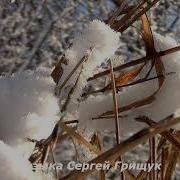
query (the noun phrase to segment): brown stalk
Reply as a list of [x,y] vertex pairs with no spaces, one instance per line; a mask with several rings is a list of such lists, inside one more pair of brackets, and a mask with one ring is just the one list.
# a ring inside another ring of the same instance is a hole
[[[114,119],[115,118],[114,114],[113,116],[109,116],[99,117],[93,117],[92,120],[106,119],[111,120],[109,119]],[[128,117],[125,115],[118,115],[119,118]]]
[[62,112],[66,111],[68,105],[70,101],[71,97],[73,94],[76,88],[79,81],[80,76],[82,71],[82,67],[81,70],[76,80],[74,85],[71,89],[68,94],[68,96],[66,100],[61,109],[61,113]]
[[65,55],[63,55],[60,59],[59,61],[53,70],[51,74],[51,76],[56,84],[58,84],[59,81],[63,73],[62,63],[63,64],[67,65],[67,58],[66,60]]
[[115,20],[122,12],[125,6],[126,5],[125,0],[122,0],[119,4],[119,8],[113,13],[112,17],[108,20],[108,24],[111,25],[113,24]]
[[[66,84],[72,76],[80,66],[83,62],[87,61],[90,55],[90,54],[86,55],[76,64],[76,65],[70,73],[62,83],[59,87],[57,85],[58,93],[59,94],[62,89]],[[92,52],[92,49],[91,50]]]
[[[176,72],[169,72],[171,73],[167,73],[163,75],[160,75],[145,79],[143,78],[144,79],[139,79],[131,83],[126,84],[122,85],[116,85],[116,89],[119,90],[122,88],[123,88],[139,84],[154,80],[158,79],[164,76],[168,76],[175,73]],[[105,88],[99,89],[94,91],[88,92],[87,93],[82,95],[82,96],[86,96],[98,93],[103,93],[111,89],[107,88],[107,85]]]
[[[155,95],[153,95],[155,94],[151,95],[139,101],[136,101],[128,105],[124,106],[123,106],[118,109],[119,113],[122,112],[128,111],[129,110],[133,108],[137,108],[151,103],[155,100]],[[113,111],[108,111],[104,113],[99,116],[99,118],[106,116],[112,115],[114,114]],[[154,92],[157,93],[157,92],[158,91]]]
[[167,148],[162,147],[164,148],[162,148],[161,159],[161,163],[162,165],[161,170],[160,174],[161,172],[160,176],[161,180],[164,180],[164,177],[166,170],[167,165],[166,167],[167,155]]
[[[106,161],[113,161],[116,159],[117,159],[126,152],[138,145],[144,142],[148,139],[155,136],[157,134],[162,132],[176,124],[180,122],[180,118],[172,118],[172,116],[171,116],[162,120],[157,124],[149,128],[145,128],[120,144],[102,154],[97,157],[89,162],[90,163],[102,163]],[[74,171],[73,171],[68,175],[60,179],[63,180],[73,180],[80,177],[82,178],[86,176],[95,170],[95,169],[91,170],[88,170],[84,172]]]
[[[64,131],[66,131],[68,136],[72,136],[72,138],[74,138],[80,143],[78,144],[83,144],[85,146],[91,151],[98,155],[102,154],[103,150],[102,152],[102,144],[100,144],[100,141],[98,142],[97,141],[97,139],[93,140],[97,143],[98,143],[98,145],[97,147],[97,144],[91,142],[90,143],[74,130],[66,125],[67,124],[63,123],[61,125]],[[126,171],[124,172],[126,176],[130,178],[130,180],[134,180],[134,178],[132,177],[134,177],[130,172]],[[113,166],[114,166],[113,160],[112,162],[109,163]],[[101,150],[98,148],[101,147]]]
[[[154,46],[154,42],[152,33],[150,25],[150,23],[147,16],[145,15],[142,16],[143,32],[143,38],[145,42],[146,47],[147,55],[150,54],[154,54],[153,58],[151,64],[152,62],[152,68],[151,66],[149,73],[152,69],[154,65],[155,66],[156,74],[159,76],[158,81],[159,86],[155,92],[154,92],[150,95],[141,100],[136,101],[126,106],[121,108],[118,109],[119,112],[121,112],[123,108],[123,110],[129,110],[133,108],[136,108],[141,107],[145,105],[147,105],[151,103],[155,100],[155,95],[158,93],[162,86],[164,82],[165,78],[165,76],[160,76],[165,74],[165,70],[164,65],[161,59],[157,54],[156,50]],[[113,113],[113,111],[109,111],[104,113],[100,116],[112,115]]]
[[[155,0],[149,3],[148,2],[147,4],[145,0],[141,0],[143,1],[140,1],[138,5],[137,5],[133,8],[123,17],[117,22],[114,22],[111,26],[111,28],[117,31],[123,32],[124,31],[130,26],[142,15],[147,12],[150,8],[156,4],[159,0]],[[144,5],[146,4],[146,6]],[[114,19],[115,21],[115,18]]]
[[[156,142],[155,137],[153,137],[149,139],[150,147],[150,162],[151,164],[155,164],[156,162]],[[152,180],[156,180],[156,171],[153,169],[150,173],[150,179]]]
[[60,120],[55,126],[51,134],[47,139],[43,139],[39,141],[36,141],[36,142],[35,146],[34,151],[30,157],[29,156],[29,160],[32,164],[35,163],[39,163],[43,164],[46,160],[49,154],[50,150],[51,147],[53,151],[57,143],[59,136],[58,132]]
[[[115,120],[116,134],[116,140],[118,145],[120,142],[120,126],[118,116],[119,115],[118,110],[118,104],[116,94],[116,86],[115,77],[114,75],[112,62],[110,59],[110,66],[111,74],[112,90],[113,99],[114,107]],[[122,171],[120,174],[122,180],[124,180],[124,174]],[[120,161],[122,161],[122,159],[123,158],[119,157]]]
[[[147,177],[149,173],[149,172],[143,170],[137,175],[136,179],[139,180],[144,180],[144,178],[148,178]],[[160,148],[157,152],[156,161],[158,161],[161,156],[161,152]],[[150,156],[147,162],[148,163],[150,163],[151,158]],[[159,147],[159,142],[158,145]]]
[[114,74],[113,69],[112,61],[110,61],[111,77],[112,86],[112,90],[113,99],[114,107],[115,120],[116,134],[116,140],[118,145],[120,142],[120,131],[119,126],[120,128],[118,116],[119,115],[118,110],[118,104],[116,94],[116,85],[115,78]]
[[136,6],[129,6],[127,7],[126,7],[121,11],[119,15],[126,14],[134,8]]
[[171,152],[170,152],[168,165],[167,165],[168,167],[166,171],[166,173],[164,179],[164,180],[168,180],[172,179],[173,173],[175,169],[179,154],[179,149],[174,146],[171,147]]
[[119,30],[121,32],[125,31],[128,27],[132,25],[136,20],[144,14],[157,3],[161,0],[155,0],[149,3],[147,3],[147,6],[142,8],[142,6],[138,6],[140,7],[135,11],[137,12],[132,15],[135,15],[131,18],[129,18],[129,21],[124,21],[127,23],[122,24],[124,25],[120,27]]
[[143,83],[149,81],[161,78],[161,77],[170,75],[176,73],[174,72],[169,72],[171,73],[167,73],[163,75],[160,75],[145,79],[143,78],[144,79],[140,79],[136,81],[125,85],[120,86],[116,87],[119,89],[125,87],[131,86]]
[[[102,154],[103,152],[103,146],[100,140],[99,134],[97,132],[96,135],[95,133],[91,139],[91,144],[96,146]],[[101,180],[105,180],[105,176],[106,172],[102,170],[99,172],[99,179]]]
[[[140,3],[133,8],[130,10],[132,11],[130,11],[118,21],[114,22],[115,23],[111,25],[110,23],[111,28],[117,31],[123,32],[126,29],[131,25],[133,24],[133,20],[132,22],[133,17],[137,14],[135,13],[139,13],[140,11],[143,7],[143,6],[146,2],[143,0],[141,0]],[[130,24],[129,25],[129,26],[126,25]]]
[[[179,139],[178,139],[175,137],[174,136],[170,131],[165,131],[161,133],[160,134],[160,135],[171,143],[179,149],[180,149],[180,143]],[[150,126],[152,126],[158,123],[154,121],[153,120],[147,117],[143,116],[144,117],[139,117],[135,119],[139,122],[143,122],[149,125]],[[162,144],[161,142],[160,145]],[[159,149],[161,148],[156,148]],[[157,147],[159,147],[158,145]]]
[[102,154],[101,153],[96,146],[95,146],[90,143],[84,138],[79,134],[73,130],[73,129],[69,127],[64,123],[62,123],[61,126],[63,129],[65,131],[71,136],[75,138],[79,143],[79,144],[83,144],[84,145],[91,151],[98,155]]
[[[148,55],[148,56],[140,58],[135,60],[131,60],[130,62],[124,64],[113,68],[113,70],[114,72],[123,70],[124,69],[134,66],[144,63],[152,59],[154,55]],[[157,51],[157,56],[161,56],[159,57],[165,56],[169,54],[170,54],[174,53],[180,50],[180,46],[176,46],[178,47],[170,48],[170,49],[158,52]],[[96,74],[92,77],[87,80],[89,81],[94,80],[101,77],[109,74],[110,73],[110,69],[106,70],[102,72]]]

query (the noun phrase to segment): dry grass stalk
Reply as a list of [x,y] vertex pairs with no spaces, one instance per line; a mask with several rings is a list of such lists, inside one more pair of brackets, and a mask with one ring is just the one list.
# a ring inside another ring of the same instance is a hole
[[169,157],[168,165],[167,165],[168,167],[166,171],[165,178],[164,176],[164,180],[168,180],[172,179],[173,174],[175,169],[179,154],[179,149],[174,146],[173,147],[172,145],[171,150]]
[[[78,140],[79,144],[81,144],[88,148],[88,150],[92,151],[93,152],[98,155],[102,154],[103,152],[102,144],[101,143],[98,135],[94,135],[91,140],[91,142],[89,142],[82,136],[76,132],[72,128],[68,127],[65,123],[62,123],[61,125],[64,131],[66,131],[68,134],[68,136],[72,136],[71,137],[76,139],[77,142]],[[125,175],[131,179],[129,180],[134,180],[134,176],[130,173],[131,172],[125,171]],[[111,161],[110,163],[113,167],[114,165],[114,161]]]
[[58,84],[59,80],[61,77],[63,73],[63,71],[62,64],[67,65],[67,60],[64,55],[60,58],[60,59],[56,66],[55,67],[51,74],[51,76],[56,84]]
[[[112,91],[113,98],[114,108],[115,120],[116,134],[116,138],[117,144],[120,144],[120,125],[118,117],[118,105],[116,93],[116,85],[115,76],[113,70],[113,65],[111,59],[110,62],[111,75]],[[121,179],[122,180],[124,180],[125,179],[124,174],[123,172],[120,173]],[[119,157],[119,160],[122,161],[122,159],[123,158]]]
[[86,147],[91,151],[98,155],[102,154],[101,153],[101,151],[94,145],[93,145],[90,143],[84,138],[79,134],[73,130],[73,129],[69,127],[64,123],[62,123],[61,126],[65,132],[66,131],[69,135],[70,136],[71,136],[76,139],[79,143],[80,144],[82,144]]
[[[127,68],[141,64],[146,62],[152,59],[154,55],[152,54],[135,60],[133,60],[129,61],[129,62],[119,66],[113,68],[113,70],[114,72],[123,70]],[[178,51],[180,51],[180,46],[176,46],[178,47],[170,48],[170,49],[158,52],[157,53],[158,56],[162,57],[166,55],[174,53]],[[109,74],[110,73],[110,69],[109,69],[107,70],[106,70],[96,74],[92,77],[87,80],[90,81],[91,81],[104,76]]]
[[[175,137],[170,131],[165,131],[159,134],[163,137],[179,149],[180,149],[180,140]],[[156,123],[156,122],[147,117],[143,116],[144,117],[140,117],[136,118],[137,121],[146,123],[147,124],[150,126],[152,126],[158,123]],[[158,149],[160,149],[158,145],[157,148]],[[161,142],[160,144],[162,144]],[[162,147],[161,145],[160,147]]]
[[113,99],[114,107],[115,120],[116,134],[116,140],[118,145],[120,142],[120,133],[119,124],[118,113],[119,115],[118,110],[118,105],[116,93],[116,89],[115,74],[114,76],[112,61],[110,61],[111,77],[111,82]]
[[[143,170],[137,175],[136,179],[139,180],[144,180],[145,177],[146,179],[149,174],[149,172]],[[157,162],[161,156],[161,150],[160,150],[155,153],[157,153],[156,160],[155,158],[156,162]],[[148,159],[147,163],[150,163],[151,159],[151,156],[150,158],[151,155],[149,155],[149,159]],[[159,146],[160,141],[158,144]]]
[[150,8],[156,4],[159,0],[153,0],[152,2],[148,2],[143,0],[141,0],[137,5],[128,11],[126,15],[122,17],[119,21],[116,21],[116,19],[119,14],[116,12],[114,12],[118,14],[112,18],[114,18],[113,20],[113,24],[111,19],[111,25],[112,23],[111,28],[112,28],[117,31],[123,32],[124,31],[130,26],[142,15],[147,12]]
[[[116,84],[115,88],[117,89],[117,88],[126,86],[128,82],[129,82],[136,78],[137,76],[140,72],[144,66],[145,65],[142,65],[124,74],[119,76],[120,77],[115,78],[115,86]],[[97,90],[88,92],[83,95],[84,96],[91,95],[96,93],[103,92],[103,93],[112,89],[112,81],[111,83],[104,87],[104,88]],[[114,69],[113,67],[112,71]]]
[[[162,132],[180,122],[180,118],[174,118],[171,116],[168,117],[162,120],[157,124],[149,128],[144,129],[141,131],[137,133],[125,141],[121,143],[113,148],[100,155],[96,158],[90,161],[89,163],[102,163],[106,161],[113,161],[117,159],[126,152],[138,145],[144,142],[148,139],[153,137],[157,134]],[[68,175],[61,179],[63,180],[67,179],[70,180],[72,179],[81,177],[81,178],[86,176],[95,170],[95,169],[91,170],[88,170],[84,172],[74,171],[73,171]]]
[[[147,16],[148,15],[143,15],[142,17],[143,33],[142,33],[146,48],[147,55],[149,54],[153,54],[153,58],[151,61],[152,66],[151,67],[149,70],[149,71],[145,77],[145,79],[148,77],[153,67],[155,67],[156,72],[159,77],[158,80],[159,86],[155,92],[141,100],[137,101],[134,102],[126,106],[117,109],[120,112],[129,110],[133,108],[137,108],[151,103],[155,100],[155,96],[159,91],[161,88],[163,84],[165,79],[164,75],[165,73],[165,69],[163,63],[158,55],[154,46],[154,42],[150,24],[149,20]],[[115,113],[112,111],[108,111],[104,113],[101,116],[111,115]]]
[[[57,143],[59,138],[62,134],[59,135],[58,130],[59,130],[59,126],[61,119],[55,126],[51,134],[47,139],[43,139],[39,141],[36,141],[36,144],[34,150],[32,154],[29,158],[29,160],[33,165],[33,163],[37,163],[44,164],[45,162],[46,161],[51,149],[52,149],[52,152],[56,146]],[[62,131],[61,133],[63,133]]]
[[[29,159],[32,163],[36,162],[41,163],[45,162],[50,152],[52,153],[58,142],[70,136],[72,140],[76,139],[80,144],[85,146],[89,150],[95,153],[98,156],[89,163],[97,163],[107,161],[113,166],[115,161],[119,159],[123,154],[141,143],[150,139],[150,158],[149,162],[155,163],[161,156],[163,164],[167,163],[164,158],[164,145],[167,139],[172,145],[171,152],[167,161],[170,168],[169,169],[164,165],[161,171],[161,179],[166,180],[172,176],[178,156],[178,150],[180,147],[179,137],[173,135],[171,131],[166,130],[180,121],[180,118],[174,118],[172,115],[157,123],[147,118],[141,120],[149,125],[150,127],[145,129],[134,135],[124,142],[120,143],[119,122],[118,118],[121,117],[119,113],[129,110],[129,109],[143,106],[153,102],[157,93],[162,86],[165,79],[165,75],[170,75],[165,73],[164,66],[161,57],[180,50],[180,46],[175,47],[164,51],[156,52],[154,45],[153,37],[149,20],[145,13],[160,0],[147,1],[141,0],[136,6],[128,7],[126,6],[125,1],[121,1],[119,9],[114,13],[108,22],[109,24],[114,30],[122,32],[134,23],[137,19],[141,17],[142,23],[142,36],[145,43],[146,51],[146,57],[131,61],[130,62],[114,68],[111,61],[110,64],[110,69],[94,75],[93,77],[87,80],[90,81],[109,74],[111,75],[112,88],[110,84],[102,89],[107,90],[112,89],[113,93],[114,106],[114,110],[103,113],[99,118],[115,118],[116,128],[117,145],[113,148],[105,152],[103,152],[102,144],[100,143],[100,139],[97,134],[93,137],[92,142],[89,142],[82,136],[72,128],[66,125],[74,123],[78,123],[78,120],[74,120],[69,122],[57,123],[51,135],[45,140],[38,141],[34,140],[36,144],[35,150]],[[159,85],[158,89],[152,94],[140,101],[134,102],[126,106],[118,108],[116,93],[117,89],[135,84],[142,83],[157,78]],[[51,75],[57,85],[63,73],[62,64],[68,65],[64,55],[53,71]],[[56,86],[59,93],[79,67],[82,67],[83,62],[88,60],[89,54],[80,60],[72,71],[62,83],[60,87]],[[84,172],[74,171],[68,175],[60,179],[74,180],[75,178],[82,179],[95,170],[88,170]],[[131,83],[128,83],[136,78],[138,76],[145,64],[150,61],[151,63],[151,67],[144,78]],[[124,173],[126,177],[132,180],[138,180],[147,178],[148,172],[141,171],[136,178],[130,171],[125,171]],[[133,70],[116,79],[114,75],[114,71],[119,71],[133,66]],[[147,78],[154,66],[158,75],[152,78]],[[165,139],[161,139],[157,147],[155,145],[155,137],[158,133]],[[71,95],[72,95],[75,88],[72,88],[68,96],[66,103],[62,109],[65,111]],[[156,174],[154,170],[150,173],[150,179],[155,180],[159,178],[158,173]],[[100,170],[100,179],[105,180],[105,172]],[[58,129],[60,125],[63,130],[60,135],[58,133]],[[125,14],[120,20],[117,20],[117,16]],[[58,180],[58,175],[56,171],[56,177]],[[75,86],[78,82],[78,77],[75,84]],[[121,179],[124,179],[123,173]],[[135,66],[141,65],[137,68],[135,67]],[[53,160],[55,163],[55,159],[53,156]]]
[[66,109],[70,101],[71,97],[73,94],[76,88],[79,81],[80,76],[82,71],[82,67],[81,70],[74,84],[74,85],[70,90],[68,94],[68,96],[66,100],[61,109],[61,113],[62,112],[66,111]]
[[[103,146],[100,140],[100,137],[98,133],[96,133],[96,135],[95,133],[91,139],[91,144],[96,145],[96,147],[101,151],[99,152],[103,153]],[[105,175],[106,177],[106,172],[102,170],[99,172],[99,179],[101,180],[105,180],[106,179]]]
[[168,151],[167,153],[168,149],[163,147],[162,149],[161,156],[161,165],[162,163],[160,178],[162,179],[160,180],[164,180],[164,176],[166,171],[167,165],[166,163],[167,159]]
[[[151,164],[155,164],[156,162],[156,142],[155,137],[153,137],[149,139],[150,147],[150,162]],[[152,180],[156,180],[156,174],[155,170],[152,170],[150,173],[150,179]]]
[[[139,84],[150,81],[158,79],[162,77],[167,76],[174,74],[176,73],[174,72],[170,72],[163,75],[160,75],[145,79],[146,78],[139,79],[133,82],[125,84],[123,83],[121,83],[125,85],[120,85],[120,82],[117,86],[116,84],[116,88],[118,91],[122,89],[120,88],[123,88]],[[88,92],[82,95],[82,96],[86,96],[98,93],[101,93],[99,92],[103,93],[111,89],[107,88],[107,86],[104,88],[93,91]]]
[[91,52],[92,52],[92,48],[90,52],[90,53],[84,56],[76,65],[70,73],[62,83],[61,85],[56,87],[57,91],[57,95],[58,94],[60,93],[62,89],[66,84],[72,76],[77,70],[80,66],[82,67],[81,64],[82,66],[83,62],[87,61],[89,57]]

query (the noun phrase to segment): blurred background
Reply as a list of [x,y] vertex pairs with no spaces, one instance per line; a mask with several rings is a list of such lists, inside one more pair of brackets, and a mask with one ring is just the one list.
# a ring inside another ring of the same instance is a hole
[[[91,20],[96,19],[105,20],[109,17],[113,10],[117,8],[121,1],[122,0],[0,0],[0,74],[11,74],[18,71],[22,71],[26,69],[33,69],[40,66],[50,67],[54,66],[58,59],[63,53],[66,48],[72,43],[72,38]],[[173,37],[179,42],[180,40],[180,22],[179,18],[180,14],[180,0],[160,0],[159,5],[153,8],[149,13],[154,30],[164,35],[168,34]],[[136,28],[132,27],[124,32],[121,38],[121,46],[118,51],[118,55],[119,53],[125,61],[144,55],[143,45],[139,38]],[[127,4],[131,5],[138,2],[138,0],[127,0]]]

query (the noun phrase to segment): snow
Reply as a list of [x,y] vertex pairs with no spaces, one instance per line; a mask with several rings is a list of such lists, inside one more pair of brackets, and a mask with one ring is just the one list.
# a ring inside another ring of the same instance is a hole
[[[54,95],[55,84],[50,76],[50,70],[41,68],[34,72],[30,71],[16,73],[11,76],[4,76],[0,77],[0,92],[1,90],[0,99],[0,115],[1,119],[0,124],[0,147],[1,145],[0,160],[6,164],[0,168],[0,173],[8,169],[9,173],[2,176],[6,180],[13,179],[17,180],[25,179],[25,180],[42,178],[42,176],[37,177],[32,173],[30,165],[28,161],[28,157],[32,152],[34,145],[26,141],[25,138],[30,138],[38,140],[46,138],[50,135],[55,124],[58,120],[59,107],[57,98]],[[83,32],[75,38],[73,45],[66,53],[66,58],[69,60],[68,65],[64,70],[63,76],[59,85],[63,82],[76,65],[85,55],[89,54],[88,60],[83,63],[82,71],[78,82],[72,97],[71,100],[70,107],[68,110],[67,116],[77,112],[76,106],[78,102],[77,98],[79,98],[83,89],[86,85],[87,78],[91,76],[94,72],[102,63],[113,55],[119,46],[119,33],[114,32],[110,27],[99,21],[95,20],[89,24],[87,28],[85,28]],[[80,68],[73,76],[66,86],[64,90],[67,91],[68,86],[73,84],[80,70]]]
[[[156,96],[156,101],[146,108],[142,109],[143,112],[148,116],[157,121],[164,118],[169,115],[174,113],[176,110],[180,108],[180,95],[179,91],[180,85],[180,53],[179,51],[172,54],[167,55],[163,57],[162,58],[165,68],[166,72],[175,72],[175,74],[166,77],[165,81],[163,86],[159,92]],[[166,50],[170,48],[174,47],[178,45],[176,41],[173,39],[169,37],[164,37],[159,34],[155,33],[154,34],[154,38],[156,49],[157,50]],[[180,128],[177,124],[176,128],[178,129]]]
[[4,143],[5,142],[0,141],[0,179],[5,180],[41,180],[40,176],[39,176],[32,172],[32,169],[30,163],[22,157],[16,149],[12,148]]
[[[166,77],[165,81],[162,87],[156,96],[154,102],[150,104],[140,108],[132,109],[127,112],[121,113],[121,115],[126,117],[120,118],[120,130],[123,135],[127,135],[141,130],[145,126],[141,123],[135,122],[134,118],[141,115],[145,115],[151,118],[156,121],[158,121],[176,112],[179,115],[176,111],[180,108],[180,95],[179,91],[180,87],[180,62],[179,58],[180,56],[180,52],[176,52],[162,57],[166,72],[176,72],[176,73]],[[89,137],[96,131],[102,132],[107,130],[110,131],[114,131],[114,119],[104,119],[92,120],[93,117],[97,117],[103,113],[113,109],[112,92],[108,95],[102,94],[95,96],[91,96],[85,101],[80,104],[79,110],[80,118],[80,122],[79,131]],[[140,100],[152,94],[158,87],[157,81],[150,81],[142,84],[138,84],[124,89],[118,94],[118,103],[120,107],[130,104],[133,102]],[[157,51],[164,50],[177,46],[176,41],[169,37],[164,37],[154,32],[154,36],[155,46]],[[177,124],[176,129],[180,128]],[[155,72],[151,75],[154,76]]]
[[0,108],[0,118],[1,116],[0,125],[0,179],[7,180],[43,180],[47,179],[48,180],[53,179],[53,177],[39,173],[34,173],[28,159],[32,152],[34,148],[34,144],[27,141],[25,138],[30,138],[38,140],[46,138],[50,135],[55,124],[59,120],[58,116],[59,108],[57,99],[54,95],[55,84],[50,76],[50,69],[41,68],[34,71],[36,72],[29,71],[18,73],[11,76],[4,76],[0,77]]
[[[18,148],[12,147],[6,144],[2,141],[0,141],[0,179],[5,180],[53,180],[53,178],[51,174],[44,174],[39,171],[35,173],[35,172],[32,171],[32,166],[28,160],[28,159],[22,152],[22,148]],[[23,150],[24,152],[24,147]]]
[[[59,86],[61,86],[64,81],[76,65],[84,56],[88,56],[88,60],[83,63],[82,71],[78,82],[72,97],[71,100],[71,104],[69,109],[75,109],[70,111],[72,111],[73,112],[77,107],[74,105],[78,104],[77,99],[78,98],[79,98],[82,93],[83,88],[86,86],[88,77],[92,76],[95,71],[100,65],[111,57],[119,47],[119,41],[120,33],[118,33],[113,30],[107,25],[105,23],[98,20],[93,20],[95,21],[90,22],[88,26],[79,34],[76,37],[73,42],[73,44],[71,48],[67,50],[66,55],[66,59],[68,59],[68,65],[64,67],[63,71],[64,69],[63,75],[59,82]],[[81,68],[79,68],[66,85],[64,89],[64,93],[63,91],[61,91],[61,95],[62,99],[63,99],[69,90],[74,84],[77,78],[77,77],[81,70]]]
[[14,144],[24,142],[26,137],[33,138],[39,140],[47,137],[51,133],[55,123],[58,119],[58,112],[59,110],[57,98],[53,95],[53,91],[55,86],[53,80],[49,77],[50,71],[46,69],[40,69],[35,72],[24,72],[15,74],[11,76],[6,76],[0,77],[0,101],[0,118],[1,116],[0,125],[0,136],[2,140],[9,144]]

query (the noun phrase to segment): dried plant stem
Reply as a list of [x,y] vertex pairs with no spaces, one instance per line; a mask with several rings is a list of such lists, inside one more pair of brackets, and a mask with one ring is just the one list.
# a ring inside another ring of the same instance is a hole
[[[94,141],[93,144],[95,144],[102,154],[103,152],[103,146],[100,140],[99,134],[97,133],[92,137],[94,137]],[[105,180],[106,179],[105,174],[106,176],[106,172],[102,170],[99,172],[99,179],[101,180]]]
[[[138,145],[144,142],[148,139],[156,135],[157,134],[162,132],[180,122],[180,118],[172,118],[172,116],[170,116],[161,121],[157,124],[149,128],[144,129],[141,131],[137,133],[125,141],[111,149],[100,155],[96,158],[89,162],[90,163],[102,163],[105,161],[113,161],[126,152]],[[68,175],[63,178],[60,179],[62,180],[74,180],[75,178],[84,177],[86,176],[95,170],[95,169],[91,170],[88,170],[84,172],[74,171],[73,171]]]
[[[116,90],[117,88],[118,90],[122,88],[131,86],[139,84],[150,81],[155,80],[162,77],[171,75],[175,73],[176,72],[169,72],[171,73],[167,73],[164,75],[160,75],[145,79],[143,78],[144,79],[139,79],[131,83],[125,84],[120,86],[116,86]],[[85,96],[94,94],[99,93],[101,93],[99,92],[103,93],[111,89],[104,87],[106,88],[99,89],[94,91],[88,92],[85,94],[82,95]]]
[[[134,66],[144,63],[152,59],[153,57],[153,55],[148,55],[148,56],[140,58],[135,60],[131,60],[130,62],[124,64],[113,68],[113,70],[114,72],[118,71]],[[176,46],[178,47],[170,48],[170,49],[158,52],[157,53],[158,56],[160,57],[170,54],[174,53],[180,50],[180,46]],[[106,70],[97,74],[96,74],[92,77],[87,80],[90,81],[101,77],[109,74],[110,73],[110,69]]]
[[[148,172],[143,170],[137,175],[136,180],[144,180],[144,178],[147,178],[148,174]],[[161,150],[160,149],[155,153],[157,154],[156,159],[157,162],[161,156]],[[150,156],[147,162],[148,163],[150,163],[151,159],[151,158]],[[160,143],[159,141],[158,146]]]
[[112,24],[112,28],[113,28],[118,31],[122,32],[126,29],[131,25],[133,24],[133,21],[136,20],[132,18],[136,18],[136,13],[138,14],[142,9],[144,4],[147,3],[143,0],[140,0],[140,3],[136,6],[133,8],[115,24],[114,23],[114,27]]
[[[142,8],[143,2],[144,0],[142,0],[142,6],[140,2],[139,4],[140,4],[136,10],[133,15],[133,17],[129,18],[128,16],[123,20],[125,20],[124,23],[122,21],[123,25],[124,26],[122,26],[119,28],[118,28],[120,32],[123,32],[124,31],[130,26],[140,17],[145,13],[157,3],[161,0],[154,0],[149,3],[147,3],[147,6]],[[147,2],[146,0],[145,1]]]
[[61,126],[63,129],[65,131],[71,136],[75,138],[79,143],[84,145],[90,150],[95,153],[95,154],[100,155],[101,153],[96,146],[95,146],[90,143],[79,134],[73,130],[73,129],[69,127],[64,123],[62,123]]
[[[156,162],[156,142],[155,137],[153,137],[149,139],[150,143],[150,158],[151,156],[150,161],[151,164],[155,164]],[[156,180],[156,174],[155,170],[152,170],[150,173],[150,179],[152,180]]]
[[71,89],[68,94],[68,96],[66,100],[61,109],[61,113],[62,112],[66,111],[67,107],[70,102],[71,97],[73,94],[76,88],[79,81],[80,76],[82,72],[82,67],[81,70],[76,80],[74,85]]
[[109,18],[108,24],[111,26],[115,20],[122,12],[125,6],[126,5],[125,0],[121,0],[123,1],[119,2],[119,8],[115,11],[110,19]]
[[175,169],[179,154],[179,149],[178,149],[174,146],[172,146],[170,155],[169,157],[168,168],[167,168],[164,180],[168,180],[172,179],[172,176]]
[[89,53],[88,55],[84,56],[76,65],[70,73],[59,87],[57,85],[57,87],[59,94],[62,89],[66,84],[72,76],[80,66],[81,64],[82,66],[83,62],[87,61],[90,55]]
[[118,110],[118,105],[116,93],[116,88],[115,77],[114,75],[112,62],[110,59],[111,78],[112,84],[112,93],[113,97],[114,109],[115,119],[116,135],[116,140],[118,145],[120,142],[120,131],[119,126],[120,128],[118,116],[119,115]]
[[[56,162],[54,153],[52,147],[50,147],[50,150],[52,155],[53,163],[55,164]],[[58,173],[58,171],[55,165],[56,179],[57,178],[58,179],[59,178]]]
[[[93,117],[92,120],[106,119],[111,120],[109,119],[114,119],[115,118],[114,114],[113,116],[106,116],[102,117],[104,116],[100,117]],[[125,115],[118,115],[119,118],[128,117]]]
[[[117,144],[120,144],[120,126],[118,116],[119,116],[118,109],[118,105],[116,93],[116,85],[115,78],[113,70],[113,65],[111,59],[110,61],[110,67],[111,73],[112,89],[113,98],[114,106],[115,120],[116,134],[116,138]],[[124,174],[122,171],[121,174],[121,180],[122,180],[126,179],[124,178]],[[123,158],[119,157],[120,161],[122,161],[122,159]]]
[[65,55],[63,55],[60,59],[59,61],[53,70],[51,74],[51,76],[56,84],[58,84],[59,81],[63,73],[62,63],[63,64],[67,65],[67,58],[66,60]]
[[166,160],[167,156],[166,158],[167,152],[167,148],[162,147],[164,148],[162,148],[161,157],[161,163],[162,165],[161,170],[160,174],[161,172],[160,176],[161,180],[164,180],[164,177],[166,169]]
[[[175,137],[174,136],[170,131],[165,131],[161,133],[160,133],[162,137],[163,137],[179,149],[180,149],[180,140]],[[140,117],[136,118],[137,121],[146,123],[147,124],[150,126],[152,126],[158,123],[145,116],[142,117]],[[160,149],[158,145],[157,148],[158,149]],[[160,144],[162,144],[161,142]]]

